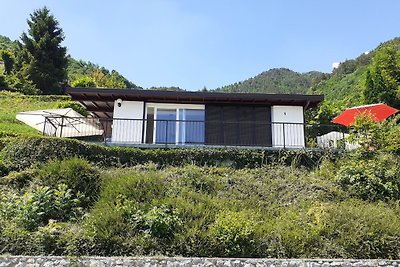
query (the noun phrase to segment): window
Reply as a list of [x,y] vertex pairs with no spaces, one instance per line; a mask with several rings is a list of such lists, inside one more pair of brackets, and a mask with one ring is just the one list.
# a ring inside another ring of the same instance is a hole
[[176,110],[174,109],[158,109],[157,111],[156,124],[156,143],[175,143],[176,141]]
[[162,144],[204,144],[205,134],[204,122],[205,116],[204,109],[175,108],[155,108],[155,125],[154,129],[155,133],[155,143]]
[[204,110],[186,109],[179,109],[179,143],[192,144],[203,144],[204,142],[205,129],[204,128]]

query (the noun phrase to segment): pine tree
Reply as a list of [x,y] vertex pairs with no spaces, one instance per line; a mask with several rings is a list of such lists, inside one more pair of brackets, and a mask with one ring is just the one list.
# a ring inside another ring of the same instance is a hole
[[59,23],[51,13],[48,8],[44,7],[33,12],[27,22],[29,26],[28,33],[23,33],[21,37],[22,44],[20,46],[23,65],[25,65],[21,70],[26,77],[44,94],[58,94],[62,92],[62,87],[65,83],[67,78],[67,73],[66,69],[67,65],[66,48],[61,46],[61,43],[64,39],[64,35],[63,30],[59,27]]

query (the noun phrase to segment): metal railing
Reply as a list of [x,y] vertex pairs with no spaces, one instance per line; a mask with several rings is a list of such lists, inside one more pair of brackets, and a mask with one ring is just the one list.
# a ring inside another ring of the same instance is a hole
[[151,146],[226,146],[293,148],[317,147],[326,148],[345,148],[349,146],[346,140],[347,134],[347,128],[339,125],[325,125],[275,122],[271,123],[246,121],[241,122],[233,121],[199,121],[175,120],[117,119],[76,118],[61,117],[46,117],[44,123],[43,134],[61,137],[77,137],[110,144],[122,145]]

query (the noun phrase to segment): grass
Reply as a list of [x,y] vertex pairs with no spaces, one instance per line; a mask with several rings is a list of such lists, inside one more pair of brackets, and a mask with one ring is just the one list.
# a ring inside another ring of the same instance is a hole
[[36,110],[45,109],[49,109],[56,108],[58,102],[63,101],[67,101],[71,99],[67,96],[42,96],[24,95],[20,93],[11,92],[5,91],[0,91],[0,132],[14,133],[19,134],[25,134],[40,135],[41,133],[16,119],[16,114],[19,112]]

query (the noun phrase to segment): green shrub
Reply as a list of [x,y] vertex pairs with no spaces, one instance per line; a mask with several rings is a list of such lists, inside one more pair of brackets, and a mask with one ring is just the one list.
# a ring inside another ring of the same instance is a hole
[[49,220],[66,221],[71,219],[78,218],[83,214],[81,206],[81,200],[78,195],[77,197],[73,196],[71,190],[64,185],[60,185],[55,190],[48,187],[37,187],[30,191],[26,192],[24,196],[15,203],[16,214],[15,221],[20,223],[24,228],[31,231],[35,230],[40,226],[44,226],[48,224]]
[[129,222],[138,233],[143,233],[148,234],[154,237],[163,238],[171,238],[181,223],[176,211],[171,207],[164,205],[155,206],[146,212],[139,210],[134,210],[128,209],[124,206],[124,216],[126,217],[128,224]]
[[337,182],[352,195],[361,198],[361,199],[374,201],[379,200],[400,200],[400,159],[396,156],[382,154],[378,154],[370,158],[363,158],[365,157],[355,155],[342,162],[341,166],[336,175]]
[[[389,206],[382,203],[378,204],[367,203],[359,201],[348,200],[341,203],[326,205],[324,210],[319,217],[318,237],[320,242],[311,253],[315,254],[317,249],[323,256],[341,258],[375,258],[398,259],[400,256],[400,226],[399,211],[398,207]],[[325,255],[320,252],[325,251]]]
[[38,171],[37,169],[27,169],[19,172],[15,172],[15,171],[11,172],[0,180],[1,184],[4,184],[13,188],[20,189],[22,189],[28,185],[34,178],[37,175]]
[[222,211],[216,215],[215,222],[210,226],[209,233],[214,252],[216,256],[224,256],[247,257],[251,256],[254,252],[255,235],[255,230],[257,226],[257,222],[255,216],[245,211],[236,212],[228,211]]
[[1,159],[0,162],[0,180],[1,182],[1,177],[2,177],[6,176],[9,172],[9,168]]
[[[258,244],[259,255],[268,255],[268,257],[281,258],[302,258],[307,257],[309,251],[314,249],[316,245],[314,241],[315,234],[310,227],[309,219],[307,215],[308,204],[303,202],[301,207],[290,205],[281,208],[275,207],[272,211],[273,216],[267,217],[256,231],[259,238]],[[313,253],[315,254],[309,253],[315,257],[319,257],[319,252]]]
[[28,137],[27,138],[15,140],[9,143],[1,152],[0,157],[15,170],[21,170],[38,163],[44,163],[50,160],[60,160],[71,157],[77,156],[87,160],[99,166],[109,167],[132,166],[152,162],[162,166],[181,166],[187,164],[194,164],[200,166],[224,166],[228,163],[229,167],[240,168],[250,168],[259,167],[267,164],[276,163],[290,165],[294,167],[303,166],[310,169],[316,167],[324,157],[332,158],[337,154],[318,150],[264,150],[260,149],[256,150],[246,149],[221,149],[199,148],[187,149],[183,148],[171,149],[148,149],[126,148],[106,147],[97,145],[93,145],[75,140],[62,138]]
[[72,108],[73,110],[86,117],[87,115],[88,117],[89,113],[79,102],[73,101],[64,101],[62,102],[57,102],[56,108]]
[[7,224],[3,226],[3,228],[0,234],[0,254],[9,253],[15,255],[35,255],[37,251],[36,246],[37,245],[33,240],[32,233],[25,229],[15,224]]
[[50,222],[49,225],[43,227],[39,227],[37,231],[31,232],[15,224],[8,224],[0,234],[0,253],[10,253],[13,255],[26,255],[30,256],[35,255],[65,255],[66,249],[60,239],[64,228],[58,223],[54,222]]
[[40,184],[54,188],[62,184],[66,185],[74,196],[82,195],[86,197],[87,201],[82,202],[82,206],[85,208],[92,205],[99,195],[100,181],[100,175],[99,170],[85,160],[76,157],[68,159],[53,161],[41,166],[40,170],[38,171],[37,178]]

